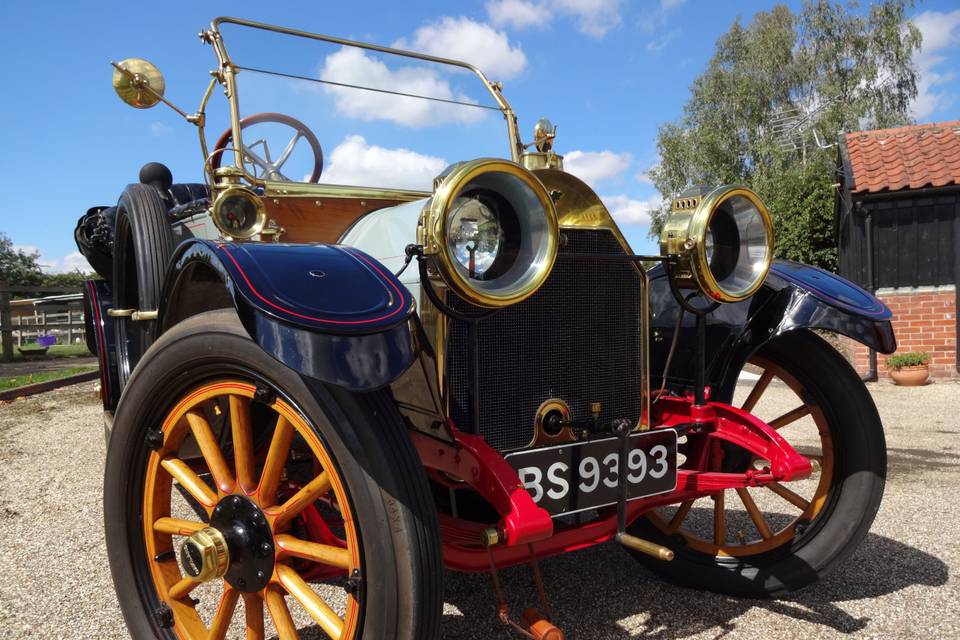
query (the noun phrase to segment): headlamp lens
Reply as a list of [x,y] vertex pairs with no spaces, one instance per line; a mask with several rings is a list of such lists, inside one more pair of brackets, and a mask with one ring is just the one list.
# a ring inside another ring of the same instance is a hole
[[447,240],[450,253],[464,270],[468,278],[482,280],[485,273],[494,264],[503,241],[503,232],[495,212],[477,197],[459,197],[455,199],[448,218]]

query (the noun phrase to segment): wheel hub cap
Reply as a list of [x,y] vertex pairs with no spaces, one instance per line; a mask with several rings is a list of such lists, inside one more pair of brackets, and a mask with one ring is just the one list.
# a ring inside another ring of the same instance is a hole
[[197,582],[204,582],[223,577],[229,567],[230,555],[226,540],[219,530],[207,527],[195,533],[184,541],[180,548],[180,562],[185,573]]
[[272,532],[264,514],[250,499],[235,495],[224,498],[213,511],[209,526],[198,531],[185,540],[180,548],[180,563],[184,572],[196,582],[206,582],[216,579],[223,578],[235,588],[242,592],[255,592],[264,588],[274,572],[275,550]]

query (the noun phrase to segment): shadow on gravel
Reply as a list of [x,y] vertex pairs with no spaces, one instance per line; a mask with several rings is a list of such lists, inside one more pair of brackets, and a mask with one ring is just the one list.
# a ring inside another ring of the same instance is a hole
[[[870,533],[856,553],[822,582],[778,600],[739,599],[677,587],[662,582],[613,543],[541,562],[549,600],[557,614],[558,625],[570,639],[656,638],[661,639],[680,638],[713,630],[715,639],[736,633],[738,618],[753,608],[849,633],[866,628],[870,618],[855,618],[846,613],[837,603],[888,595],[914,585],[939,586],[948,582],[948,566],[934,556],[885,537]],[[466,615],[449,614],[444,616],[442,638],[459,640],[521,637],[508,632],[497,618],[489,574],[470,575],[446,573],[446,601]],[[514,617],[526,606],[535,606],[536,598],[530,571],[525,566],[500,572]]]

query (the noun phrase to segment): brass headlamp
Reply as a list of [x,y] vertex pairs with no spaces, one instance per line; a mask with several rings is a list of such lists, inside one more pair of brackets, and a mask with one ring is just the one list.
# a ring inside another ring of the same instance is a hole
[[534,174],[516,163],[500,159],[479,159],[453,165],[436,179],[434,194],[426,204],[418,229],[418,240],[427,256],[433,256],[438,275],[458,296],[475,305],[488,308],[497,308],[520,302],[536,292],[551,272],[559,248],[559,230],[555,206],[545,187]]
[[682,288],[696,288],[712,299],[721,302],[736,302],[749,297],[761,286],[770,267],[773,251],[773,228],[769,212],[757,194],[744,186],[728,185],[709,190],[698,188],[686,191],[672,203],[671,212],[664,225],[660,243],[662,255],[675,255],[677,259],[673,272],[676,284]]

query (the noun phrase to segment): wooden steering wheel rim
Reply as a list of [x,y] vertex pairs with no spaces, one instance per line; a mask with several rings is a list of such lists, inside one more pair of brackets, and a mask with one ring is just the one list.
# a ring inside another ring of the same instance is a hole
[[[240,121],[241,129],[261,123],[272,122],[284,124],[300,132],[311,147],[315,160],[313,170],[307,182],[317,183],[323,171],[323,152],[319,141],[313,132],[302,122],[288,115],[275,112],[263,112],[244,117]],[[217,141],[210,156],[210,162],[211,172],[215,172],[221,165],[221,159],[225,150],[232,138],[232,128],[227,128]]]

